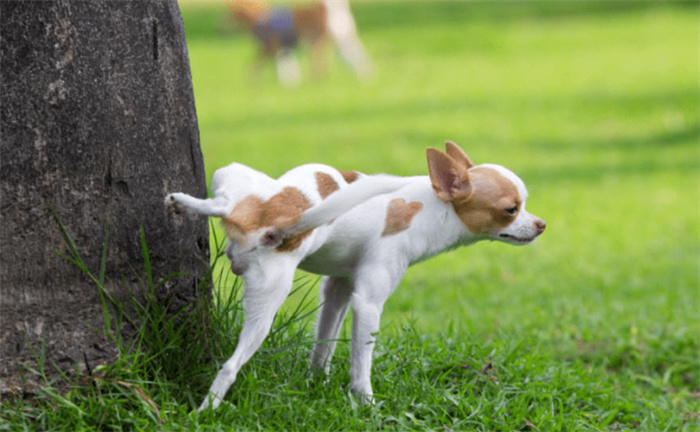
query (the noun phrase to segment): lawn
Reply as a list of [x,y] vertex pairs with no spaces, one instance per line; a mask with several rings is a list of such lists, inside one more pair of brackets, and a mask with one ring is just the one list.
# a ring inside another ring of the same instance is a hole
[[[441,147],[446,139],[459,143],[476,163],[500,163],[523,177],[529,190],[528,210],[548,221],[547,232],[531,246],[518,247],[488,242],[445,254],[411,268],[385,308],[372,378],[379,404],[361,408],[349,394],[348,343],[342,341],[328,381],[309,380],[305,364],[313,319],[296,319],[315,304],[314,277],[301,275],[303,286],[291,296],[273,337],[240,375],[223,407],[217,413],[187,414],[197,403],[236,340],[218,340],[215,352],[186,377],[175,378],[150,365],[146,376],[111,368],[114,400],[79,388],[67,396],[46,395],[42,415],[0,410],[10,429],[162,429],[359,430],[603,430],[692,431],[700,429],[700,192],[698,10],[696,2],[556,2],[364,1],[352,3],[361,37],[376,66],[376,75],[368,82],[357,81],[337,57],[324,77],[309,77],[308,52],[301,55],[305,78],[299,88],[285,89],[276,82],[273,67],[252,73],[255,49],[249,36],[229,29],[221,2],[186,1],[181,4],[187,34],[201,139],[208,181],[215,170],[235,160],[276,176],[299,164],[319,161],[342,169],[408,175],[426,175],[425,147]],[[231,290],[230,278],[217,279],[223,294]],[[235,330],[241,319],[219,312]],[[100,417],[89,410],[120,416],[120,421]],[[133,390],[135,381],[152,405]]]

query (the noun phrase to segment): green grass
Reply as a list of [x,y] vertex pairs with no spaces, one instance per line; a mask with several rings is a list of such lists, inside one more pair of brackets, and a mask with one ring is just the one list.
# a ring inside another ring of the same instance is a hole
[[236,160],[276,176],[301,163],[320,162],[346,169],[407,175],[426,174],[424,148],[454,139],[477,162],[501,163],[518,173],[529,187],[528,210],[548,221],[547,232],[532,246],[519,248],[486,242],[444,255],[412,268],[386,306],[372,374],[378,406],[361,408],[349,394],[347,327],[328,381],[309,379],[306,368],[313,320],[303,316],[315,306],[314,278],[306,277],[276,322],[274,335],[243,370],[220,411],[191,415],[218,368],[234,348],[241,320],[235,290],[225,276],[215,278],[226,300],[204,309],[213,316],[203,334],[185,335],[171,327],[172,341],[149,351],[128,350],[118,364],[101,369],[98,387],[79,382],[69,393],[56,394],[50,387],[36,398],[0,407],[0,430],[216,430],[234,428],[242,430],[530,430],[551,431],[602,430],[691,431],[700,429],[700,192],[698,12],[697,3],[612,2],[353,2],[361,35],[378,71],[371,82],[357,82],[337,58],[323,79],[306,79],[298,89],[285,90],[276,83],[272,67],[253,77],[250,68],[255,49],[246,35],[224,32],[222,2],[182,3],[208,180],[216,169]]

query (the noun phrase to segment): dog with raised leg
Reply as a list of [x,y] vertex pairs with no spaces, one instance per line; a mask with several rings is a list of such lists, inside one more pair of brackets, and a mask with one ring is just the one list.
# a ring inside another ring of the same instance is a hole
[[216,171],[212,180],[213,199],[200,199],[181,193],[170,193],[164,201],[172,210],[220,218],[228,239],[226,253],[231,262],[232,271],[243,278],[246,313],[237,348],[218,373],[199,410],[219,405],[242,367],[257,350],[269,332],[275,315],[291,290],[296,268],[321,275],[321,304],[316,332],[316,343],[311,353],[311,369],[328,373],[337,338],[348,309],[352,308],[353,318],[350,366],[351,390],[365,404],[374,400],[370,377],[372,354],[384,304],[410,266],[443,252],[485,240],[495,240],[515,245],[529,244],[545,231],[545,221],[526,211],[527,190],[522,180],[503,166],[491,164],[475,165],[460,147],[448,141],[444,152],[431,148],[427,149],[428,175],[411,177],[360,174],[317,164],[302,165],[275,179],[242,164],[234,163]]

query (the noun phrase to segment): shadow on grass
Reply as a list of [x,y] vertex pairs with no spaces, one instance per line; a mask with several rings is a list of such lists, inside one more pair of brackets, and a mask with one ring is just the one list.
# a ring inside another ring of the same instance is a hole
[[[607,176],[625,177],[632,176],[646,176],[671,172],[676,174],[693,175],[700,169],[700,162],[698,158],[697,141],[700,136],[700,125],[694,124],[681,129],[640,137],[623,137],[611,140],[598,138],[594,140],[534,142],[529,143],[527,147],[550,155],[561,152],[570,152],[572,147],[578,149],[576,158],[572,156],[569,163],[553,165],[541,165],[535,168],[527,168],[519,171],[523,178],[540,182],[557,182],[564,181],[585,182],[599,180]],[[603,156],[595,163],[580,160],[580,156],[592,151],[601,156],[606,150],[616,153],[618,157],[607,159]],[[672,158],[663,158],[664,152],[678,148],[687,148],[689,156],[694,151],[694,157],[682,158],[677,156]]]
[[586,1],[580,2],[558,1],[486,2],[443,1],[424,1],[370,2],[352,5],[358,25],[362,32],[391,27],[410,27],[413,31],[423,26],[432,27],[436,25],[453,23],[474,22],[501,24],[505,22],[534,19],[542,20],[555,19],[574,19],[591,16],[608,16],[619,15],[662,7],[672,7],[684,9],[693,12],[694,2],[628,1]]
[[[507,111],[521,112],[535,106],[541,111],[612,109],[621,111],[630,110],[656,110],[676,108],[680,104],[697,106],[697,87],[670,92],[650,92],[646,94],[612,93],[593,93],[527,96],[509,96],[505,101],[503,97],[454,95],[450,97],[422,97],[409,100],[404,98],[384,100],[380,103],[368,105],[338,105],[330,106],[323,104],[305,109],[257,112],[248,112],[237,120],[240,128],[256,130],[274,125],[279,128],[303,125],[308,122],[312,126],[325,123],[346,122],[350,119],[354,122],[368,121],[379,118],[409,118],[430,115],[439,116],[462,112]],[[535,144],[541,147],[548,146],[555,148],[560,146],[555,142],[548,143],[541,141]],[[503,123],[508,123],[508,117],[504,115]],[[692,135],[692,129],[687,135]]]

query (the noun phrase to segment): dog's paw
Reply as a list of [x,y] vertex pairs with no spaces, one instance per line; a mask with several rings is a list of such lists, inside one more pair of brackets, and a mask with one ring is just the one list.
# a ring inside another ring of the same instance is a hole
[[370,406],[375,405],[376,401],[372,391],[371,386],[362,386],[362,388],[354,385],[351,389],[352,392],[362,406]]
[[178,198],[184,194],[178,193],[173,193],[167,195],[164,202],[167,207],[173,212],[178,214],[186,212],[186,208],[183,204]]
[[374,396],[372,395],[356,395],[360,402],[360,405],[365,406],[372,406],[376,405],[376,400]]

